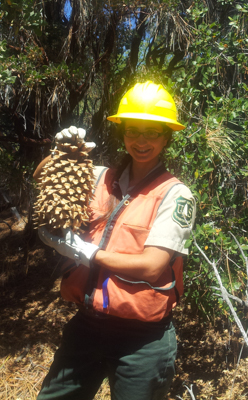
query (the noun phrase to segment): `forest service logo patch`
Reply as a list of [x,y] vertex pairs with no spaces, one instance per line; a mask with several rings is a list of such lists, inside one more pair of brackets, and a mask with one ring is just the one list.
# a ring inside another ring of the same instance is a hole
[[172,216],[173,220],[183,228],[185,228],[191,225],[192,221],[193,211],[193,200],[187,199],[181,196],[176,199],[176,206]]

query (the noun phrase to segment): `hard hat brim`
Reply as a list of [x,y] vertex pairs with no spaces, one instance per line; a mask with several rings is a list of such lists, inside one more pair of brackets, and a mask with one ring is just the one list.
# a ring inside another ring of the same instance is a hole
[[108,120],[115,123],[120,124],[122,119],[132,119],[143,120],[147,120],[165,123],[169,127],[174,131],[179,131],[185,129],[186,127],[175,120],[164,117],[151,114],[141,113],[121,113],[119,114],[118,114],[107,117],[107,121]]

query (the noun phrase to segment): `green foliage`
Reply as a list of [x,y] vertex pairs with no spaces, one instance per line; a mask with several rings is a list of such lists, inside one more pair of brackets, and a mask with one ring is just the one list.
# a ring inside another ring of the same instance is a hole
[[5,26],[3,28],[11,29],[11,32],[13,36],[17,37],[20,31],[21,30],[26,29],[34,32],[40,36],[43,22],[43,20],[41,17],[40,8],[37,3],[30,0],[19,0],[15,1],[9,0],[4,0],[1,4],[1,18]]
[[[245,266],[234,240],[230,237],[229,230],[236,236],[243,249],[247,249],[247,228],[248,224],[247,207],[247,164],[248,154],[247,137],[248,101],[246,80],[247,68],[244,62],[244,51],[247,41],[247,33],[242,27],[247,26],[248,5],[236,6],[236,16],[233,12],[224,25],[206,20],[207,10],[198,3],[198,8],[192,8],[190,15],[198,30],[190,46],[191,53],[187,61],[187,66],[183,72],[174,74],[170,83],[174,91],[180,91],[181,115],[188,129],[176,134],[173,146],[168,152],[166,162],[182,180],[189,183],[197,202],[197,222],[195,230],[196,241],[206,253],[209,259],[217,261],[223,283],[230,293],[234,293],[241,298],[245,295]],[[216,279],[211,268],[198,252],[191,239],[186,245],[191,248],[185,276],[186,295],[189,301],[202,311],[203,315],[212,315],[227,309],[214,298],[209,288],[216,285]],[[229,262],[227,256],[234,261]]]

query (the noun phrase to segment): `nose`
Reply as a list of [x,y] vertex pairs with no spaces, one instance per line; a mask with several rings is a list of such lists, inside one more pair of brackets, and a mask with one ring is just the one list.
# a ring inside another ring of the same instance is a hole
[[147,141],[147,139],[143,136],[142,132],[137,139],[137,143],[141,144],[145,144]]

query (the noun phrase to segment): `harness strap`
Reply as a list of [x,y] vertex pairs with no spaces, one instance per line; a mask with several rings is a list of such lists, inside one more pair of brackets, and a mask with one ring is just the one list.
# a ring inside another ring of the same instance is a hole
[[148,282],[146,281],[131,281],[123,278],[119,276],[115,275],[118,279],[122,281],[130,284],[131,285],[140,284],[144,284],[148,285],[151,289],[153,289],[157,291],[162,291],[162,292],[170,290],[174,288],[176,283],[175,279],[175,275],[173,270],[172,268],[172,272],[173,280],[171,284],[168,288],[164,288],[153,286]]

